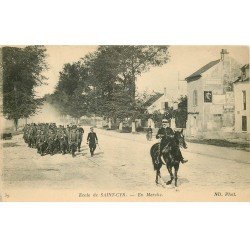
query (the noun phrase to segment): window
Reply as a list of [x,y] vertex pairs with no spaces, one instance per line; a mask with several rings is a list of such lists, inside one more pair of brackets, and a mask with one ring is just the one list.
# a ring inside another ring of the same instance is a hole
[[242,131],[247,131],[247,116],[242,116]]
[[168,102],[165,102],[165,109],[168,109]]
[[243,97],[243,110],[246,110],[246,91],[244,90],[242,91]]
[[193,93],[193,106],[197,106],[198,103],[197,90],[194,90]]

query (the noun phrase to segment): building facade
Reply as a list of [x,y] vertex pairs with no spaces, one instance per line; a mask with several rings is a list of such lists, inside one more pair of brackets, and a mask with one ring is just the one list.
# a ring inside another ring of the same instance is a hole
[[250,102],[249,104],[250,98],[250,94],[249,73],[249,64],[245,65],[241,68],[241,75],[238,80],[234,82],[235,104],[235,132],[241,137],[248,137],[249,139],[250,129]]
[[232,76],[232,59],[228,56],[228,52],[226,50],[222,50],[220,59],[210,62],[186,78],[187,84],[188,108],[188,116],[186,132],[188,136],[214,138],[220,138],[221,132],[229,133],[234,131],[234,125],[235,121],[234,114],[234,94],[232,86],[230,85]]

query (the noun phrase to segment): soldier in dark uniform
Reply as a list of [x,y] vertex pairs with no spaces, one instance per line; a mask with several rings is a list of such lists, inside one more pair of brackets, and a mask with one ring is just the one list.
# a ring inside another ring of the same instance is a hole
[[89,134],[88,132],[87,142],[89,145],[91,157],[94,155],[94,152],[96,148],[96,144],[98,144],[98,139],[96,133],[94,131],[93,127],[91,127],[90,130]]
[[[162,149],[172,140],[174,136],[174,132],[170,126],[170,121],[166,119],[163,119],[162,123],[162,127],[158,130],[158,132],[156,136],[157,139],[161,139],[159,150],[159,158],[160,158],[162,153]],[[176,147],[176,154],[179,159],[183,164],[187,162],[183,157],[179,147]]]
[[32,139],[32,147],[35,148],[36,148],[36,144],[37,134],[37,126],[35,122],[33,126]]
[[69,125],[67,125],[67,127],[65,131],[68,141],[67,139],[67,151],[70,152],[70,141],[69,143],[70,133],[71,129]]
[[51,128],[48,139],[48,147],[47,149],[49,154],[52,155],[54,154],[55,145],[56,135],[53,129]]
[[47,139],[45,134],[43,130],[42,129],[41,134],[39,138],[38,145],[38,150],[42,157],[45,153],[45,151],[47,147]]
[[54,153],[56,153],[60,152],[60,139],[59,141],[60,137],[60,128],[57,128],[55,125],[54,130],[55,134],[54,145]]
[[84,134],[84,130],[79,124],[77,130],[78,128],[78,132],[79,131],[83,134]]
[[68,148],[68,136],[66,135],[66,131],[62,126],[59,134],[60,148],[60,152],[64,155],[66,152]]
[[84,130],[81,126],[78,126],[77,130],[78,138],[77,148],[78,146],[78,152],[80,152],[81,145],[83,136]]
[[42,130],[39,128],[38,129],[36,135],[36,143],[37,153],[40,153],[39,148],[39,142]]
[[23,138],[26,144],[27,142],[28,144],[28,138],[29,128],[29,124],[26,124],[23,130]]
[[76,156],[75,155],[75,152],[77,148],[78,139],[77,126],[75,125],[73,125],[71,131],[70,129],[69,140],[69,146],[72,153],[72,157]]
[[32,123],[29,128],[28,135],[28,145],[29,147],[33,147],[34,144],[35,130],[34,124]]

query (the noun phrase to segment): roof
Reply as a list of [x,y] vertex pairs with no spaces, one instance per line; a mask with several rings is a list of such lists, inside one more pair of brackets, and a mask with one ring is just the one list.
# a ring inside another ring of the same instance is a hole
[[233,82],[234,83],[249,83],[249,77],[244,79],[245,80],[241,80],[241,77],[238,77],[240,78],[236,78],[238,79]]
[[[233,80],[233,83],[249,83],[249,76],[245,78],[244,79],[242,75],[238,77],[237,78],[234,82]],[[245,69],[249,69],[249,64],[245,64],[242,68],[241,66],[241,70],[244,71]]]
[[144,104],[145,107],[149,107],[150,106],[155,102],[161,97],[165,94],[162,93],[156,93],[156,94],[150,97]]
[[249,64],[245,64],[241,69],[249,69]]
[[205,72],[220,62],[220,59],[214,61],[212,61],[207,64],[192,74],[186,78],[184,79],[188,82],[190,82],[198,79],[202,76],[200,75]]

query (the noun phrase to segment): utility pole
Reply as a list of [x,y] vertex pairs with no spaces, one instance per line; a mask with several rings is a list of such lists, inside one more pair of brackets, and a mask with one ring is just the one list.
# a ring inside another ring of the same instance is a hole
[[182,95],[181,94],[182,91],[183,93],[183,86],[181,87],[182,82],[186,82],[186,80],[184,79],[180,79],[180,74],[178,70],[178,96]]

